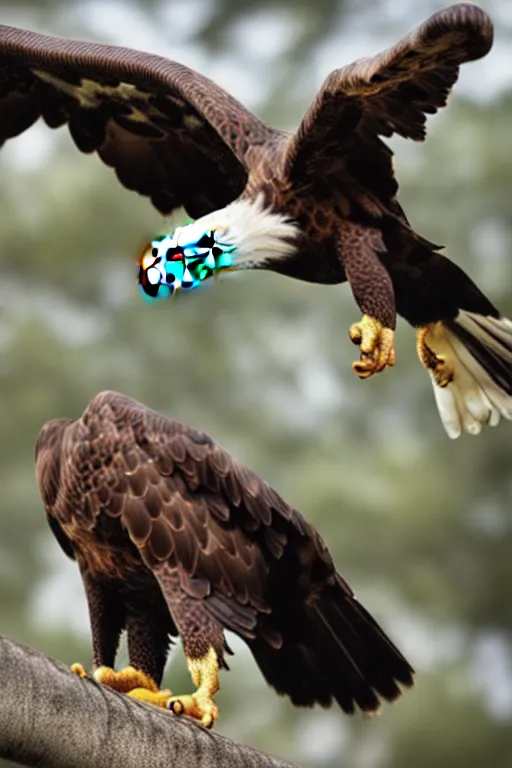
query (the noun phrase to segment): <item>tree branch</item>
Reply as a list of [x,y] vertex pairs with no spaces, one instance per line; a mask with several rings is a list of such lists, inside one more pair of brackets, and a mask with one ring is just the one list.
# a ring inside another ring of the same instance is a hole
[[289,763],[271,757],[211,732],[185,717],[179,717],[121,695],[89,679],[81,680],[64,665],[34,650],[0,636],[1,697],[0,702],[0,756],[27,766],[42,768],[141,768],[167,768],[174,765],[184,768],[276,768],[295,768]]

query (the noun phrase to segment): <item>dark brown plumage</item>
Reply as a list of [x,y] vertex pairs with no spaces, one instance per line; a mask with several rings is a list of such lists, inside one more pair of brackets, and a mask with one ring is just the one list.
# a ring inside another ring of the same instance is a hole
[[[439,253],[439,247],[414,233],[398,201],[391,152],[379,137],[396,134],[416,140],[424,139],[426,117],[444,106],[461,64],[485,56],[492,46],[493,26],[488,16],[475,5],[459,4],[440,11],[388,50],[331,72],[294,135],[266,125],[210,80],[175,62],[129,49],[64,40],[0,25],[0,143],[24,131],[41,116],[51,128],[67,123],[73,140],[82,152],[97,152],[103,161],[114,168],[123,186],[145,195],[165,214],[182,205],[193,218],[216,215],[208,220],[208,229],[223,228],[223,210],[234,201],[262,199],[269,213],[284,215],[294,222],[294,245],[264,249],[238,267],[271,269],[299,279],[321,283],[349,282],[364,319],[351,328],[351,339],[360,346],[361,359],[353,367],[362,379],[395,363],[393,338],[397,312],[420,330],[418,337],[419,358],[432,376],[436,398],[447,431],[455,438],[463,429],[475,433],[485,424],[512,417],[512,327],[462,270]],[[246,252],[258,250],[248,241]]]
[[400,687],[413,684],[412,669],[336,571],[330,555],[318,533],[263,480],[227,454],[204,433],[163,417],[122,394],[104,392],[93,399],[79,420],[59,419],[48,422],[38,436],[36,450],[37,477],[51,529],[66,553],[76,559],[83,579],[90,610],[95,666],[113,666],[121,629],[127,629],[130,663],[160,683],[171,637],[180,633],[191,669],[214,648],[216,666],[225,666],[225,628],[245,639],[268,683],[299,706],[338,704],[345,712],[377,710],[380,697],[392,701],[400,695]]

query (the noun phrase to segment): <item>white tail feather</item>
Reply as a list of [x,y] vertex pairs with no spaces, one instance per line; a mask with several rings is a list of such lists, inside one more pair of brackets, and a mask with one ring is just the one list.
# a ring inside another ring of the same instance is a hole
[[[461,311],[453,322],[454,330],[443,323],[438,323],[433,334],[428,336],[428,344],[436,354],[442,355],[454,373],[454,380],[447,386],[440,389],[432,375],[435,398],[442,422],[449,437],[457,438],[463,430],[471,434],[478,434],[484,425],[497,426],[501,417],[512,420],[512,322],[506,318],[497,318]],[[502,386],[498,381],[499,377],[493,375],[493,358],[506,380]],[[473,354],[470,347],[479,348],[485,353],[481,359],[488,361],[486,365]],[[456,326],[471,336],[471,344],[465,345],[464,335],[458,336]]]
[[274,213],[264,207],[263,196],[259,195],[254,201],[246,200],[237,201],[196,221],[193,226],[197,226],[202,230],[215,229],[218,241],[235,247],[234,264],[237,269],[262,267],[269,262],[286,258],[296,250],[296,239],[299,233],[299,226],[281,213]]
[[433,374],[430,372],[432,380],[435,399],[443,425],[449,437],[453,439],[457,438],[461,432],[462,425],[457,405],[455,399],[453,391],[450,387],[441,388],[436,383]]
[[487,317],[467,312],[460,312],[456,322],[463,328],[478,339],[482,341],[484,345],[492,349],[502,358],[512,364],[512,322],[506,318],[501,318]]

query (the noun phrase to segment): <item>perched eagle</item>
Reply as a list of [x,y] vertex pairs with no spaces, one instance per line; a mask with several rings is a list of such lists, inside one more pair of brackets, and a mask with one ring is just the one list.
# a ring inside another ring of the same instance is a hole
[[[79,420],[61,418],[47,422],[38,435],[36,449],[37,478],[51,529],[66,553],[78,562],[89,606],[96,679],[135,697],[190,714],[211,726],[219,714],[212,698],[219,688],[218,673],[229,651],[223,630],[232,630],[246,642],[267,682],[297,706],[330,705],[335,700],[345,713],[378,711],[380,698],[392,701],[413,681],[413,669],[357,599],[337,570],[320,535],[264,481],[201,432],[158,414],[120,393],[104,392],[94,397]],[[193,695],[177,696],[159,690],[171,637],[180,634],[196,691]],[[131,666],[116,673],[113,668],[121,631],[126,629]],[[84,675],[80,664],[74,670]]]
[[352,341],[360,346],[360,360],[352,366],[362,379],[395,363],[394,334],[397,312],[417,328],[417,352],[432,378],[437,404],[448,435],[456,438],[463,429],[476,435],[484,424],[497,425],[501,416],[512,419],[512,326],[461,269],[438,252],[439,248],[413,231],[398,201],[391,152],[379,137],[396,134],[415,140],[424,140],[426,116],[444,106],[462,63],[483,57],[491,48],[494,28],[488,16],[475,5],[457,4],[437,13],[393,47],[372,58],[361,60],[330,73],[294,135],[268,126],[206,77],[167,59],[124,48],[65,40],[0,25],[0,142],[20,134],[41,116],[51,128],[66,123],[79,150],[96,153],[115,170],[122,185],[147,196],[163,214],[182,206],[197,222],[153,240],[141,258],[139,280],[147,296],[169,295],[178,287],[191,288],[220,269],[268,269],[317,284],[349,282],[363,318],[349,330]]

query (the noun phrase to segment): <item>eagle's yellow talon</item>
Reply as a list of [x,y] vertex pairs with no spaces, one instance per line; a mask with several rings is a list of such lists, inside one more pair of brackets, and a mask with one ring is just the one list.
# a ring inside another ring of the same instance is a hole
[[84,667],[81,663],[73,663],[70,668],[72,672],[82,679],[87,678],[88,674]]
[[126,695],[139,701],[143,701],[162,708],[168,708],[169,701],[172,694],[170,690],[163,689],[155,692],[142,687],[133,689],[126,694]]
[[136,689],[144,689],[155,694],[159,692],[158,684],[148,675],[132,666],[128,666],[119,671],[106,666],[99,666],[94,673],[94,677],[96,681],[117,691],[123,693],[128,693]]
[[378,320],[365,314],[360,322],[350,328],[349,335],[352,342],[360,347],[360,360],[352,364],[352,369],[362,379],[367,378],[375,373],[383,371],[388,366],[394,366],[396,359],[394,344],[394,330],[383,326]]
[[94,673],[94,677],[96,681],[110,688],[137,700],[146,702],[162,708],[167,708],[171,694],[170,690],[160,690],[155,681],[148,675],[142,671],[132,666],[128,666],[119,671],[106,666],[99,666]]
[[363,361],[357,361],[352,363],[352,368],[355,373],[362,379],[367,378],[373,374],[373,366],[372,361],[361,360]]
[[435,368],[431,370],[438,386],[443,388],[449,385],[454,379],[454,370],[448,365],[443,356],[438,356],[438,361]]
[[192,694],[171,697],[168,701],[167,706],[174,714],[185,714],[200,721],[205,728],[212,728],[219,715],[219,711],[213,700],[213,696],[218,692],[219,688],[218,672],[219,668],[217,654],[212,646],[203,657],[187,657],[188,666],[193,681],[196,686],[196,691]]
[[171,711],[176,715],[181,715],[184,711],[184,707],[180,698],[171,698],[167,703],[167,708]]
[[454,373],[453,368],[447,363],[445,354],[438,354],[431,348],[430,344],[436,343],[436,331],[441,328],[441,323],[431,323],[417,331],[417,340],[416,344],[418,357],[423,366],[431,372],[437,385],[442,388],[447,386],[454,380]]
[[360,345],[362,340],[362,332],[359,324],[353,324],[349,331],[349,336],[351,341],[356,345]]
[[203,726],[207,728],[211,728],[219,717],[219,712],[218,708],[207,694],[202,695],[201,690],[193,694],[189,694],[173,697],[168,700],[167,708],[175,714],[178,715],[184,714],[195,719],[200,721]]

